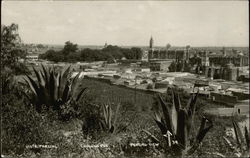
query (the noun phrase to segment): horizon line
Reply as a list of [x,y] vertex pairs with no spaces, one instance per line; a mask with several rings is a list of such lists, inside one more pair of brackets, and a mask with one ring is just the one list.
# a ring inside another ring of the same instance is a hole
[[[235,46],[222,45],[220,46],[214,46],[208,45],[206,46],[202,45],[204,46],[199,46],[195,45],[197,46],[193,45],[195,46],[190,45],[190,47],[249,47],[249,45],[245,46],[239,46],[241,45]],[[123,47],[150,47],[146,45],[123,45],[111,44],[107,44],[109,45]],[[77,44],[79,46],[104,46],[104,44],[100,45],[102,44],[97,45],[99,44],[80,44],[71,42],[74,44]],[[58,45],[63,46],[66,44],[54,44],[38,43],[27,43],[23,42],[23,44],[32,44],[39,45],[37,44],[48,45]],[[185,47],[189,44],[185,45],[181,45],[183,46],[177,45],[171,45],[171,47]],[[161,45],[156,45],[153,47],[165,47],[167,46]]]

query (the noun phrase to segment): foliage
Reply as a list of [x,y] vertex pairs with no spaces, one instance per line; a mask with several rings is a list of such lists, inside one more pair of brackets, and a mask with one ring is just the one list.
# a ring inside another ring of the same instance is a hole
[[38,71],[34,68],[33,67],[37,80],[36,82],[31,76],[27,75],[26,76],[25,80],[29,86],[30,90],[32,91],[32,95],[30,96],[26,95],[26,96],[35,107],[37,111],[37,112],[41,113],[44,105],[47,110],[51,108],[59,113],[59,117],[62,117],[63,104],[67,107],[67,105],[74,105],[74,108],[77,108],[77,103],[86,89],[86,88],[81,89],[80,92],[77,92],[78,82],[79,77],[80,73],[79,73],[74,77],[71,79],[70,67],[66,68],[66,69],[61,71],[58,73],[52,68],[48,67],[47,69],[45,66],[41,65],[42,66],[42,70]]
[[[163,117],[159,111],[155,110],[154,119],[156,123],[160,129],[163,136],[164,136],[169,148],[173,155],[180,156],[189,155],[193,154],[198,147],[208,131],[213,127],[212,122],[207,119],[208,118],[203,117],[201,123],[200,128],[195,139],[191,141],[191,130],[193,126],[193,120],[195,112],[196,106],[196,102],[198,94],[192,96],[188,103],[186,107],[182,107],[179,96],[172,89],[172,103],[168,103],[164,102],[161,96],[159,94],[159,101],[163,113]],[[207,128],[206,125],[207,121],[211,123]]]
[[141,59],[142,55],[142,51],[140,48],[136,47],[132,47],[131,49],[123,48],[116,46],[109,45],[101,50],[97,49],[92,49],[86,48],[82,50],[77,50],[77,45],[72,43],[68,41],[69,42],[66,42],[64,47],[63,49],[59,51],[49,50],[43,54],[39,55],[40,58],[45,59],[56,62],[70,62],[85,61],[89,62],[96,61],[114,61],[123,57],[127,59],[134,59],[138,60]]
[[[18,25],[16,24],[12,24],[9,26],[1,25],[1,63],[2,71],[7,71],[11,70],[10,74],[22,74],[26,72],[27,72],[27,70],[26,66],[21,63],[18,62],[18,59],[22,58],[26,58],[25,57],[27,53],[24,49],[22,49],[21,39],[18,33]],[[10,69],[8,70],[5,69]]]
[[64,56],[62,52],[63,51],[59,51],[49,50],[43,54],[39,54],[39,58],[44,59],[48,59],[52,61],[57,62],[63,61],[65,57]]
[[65,43],[64,47],[62,51],[65,56],[70,55],[68,54],[73,53],[77,51],[78,50],[77,45],[78,44],[74,44],[69,41],[65,42]]

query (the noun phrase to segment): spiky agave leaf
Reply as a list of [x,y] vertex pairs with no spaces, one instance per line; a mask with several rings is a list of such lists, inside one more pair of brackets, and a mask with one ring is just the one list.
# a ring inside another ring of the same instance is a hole
[[41,106],[44,104],[48,103],[48,100],[46,98],[46,91],[45,87],[42,86],[41,83],[38,82],[37,84],[30,76],[26,75],[28,79],[28,80],[25,79],[26,82],[28,82],[29,85],[34,94],[36,99],[34,104],[36,105],[36,108],[38,112],[41,112]]
[[34,73],[35,71],[35,74],[39,83],[42,83],[42,76],[40,76],[39,72],[33,67],[32,66]]
[[51,71],[49,77],[49,83],[48,88],[50,89],[48,89],[50,101],[50,105],[54,105],[56,100],[55,96],[54,98],[55,94],[55,91],[56,87],[55,86],[55,82],[54,71]]
[[[188,153],[187,151],[188,155],[190,155],[194,153],[196,149],[197,149],[204,138],[205,136],[208,132],[213,126],[212,121],[211,121],[205,117],[203,116],[199,130],[197,134],[196,139],[192,146],[191,147],[188,151]],[[206,127],[207,122],[209,123],[208,127]]]
[[119,102],[116,108],[116,111],[115,112],[113,125],[114,129],[113,132],[114,130],[114,134],[116,132],[117,122],[118,117],[119,113],[119,112],[121,105]]
[[179,95],[175,93],[173,89],[172,90],[172,105],[170,110],[171,110],[170,112],[172,120],[173,126],[173,131],[175,135],[177,132],[178,119],[179,111],[181,107],[181,103],[180,100]]
[[110,130],[112,127],[112,112],[111,107],[112,106],[108,105],[108,126]]
[[84,92],[86,91],[87,87],[86,87],[82,89],[79,93],[76,98],[77,103],[78,102],[80,98],[81,98]]
[[104,103],[102,106],[102,110],[105,122],[106,125],[108,121],[106,120],[108,120],[107,117],[107,113],[105,105],[106,106]]
[[67,81],[65,87],[63,91],[63,94],[61,100],[62,98],[63,103],[66,103],[68,101],[70,90],[70,83],[71,82]]
[[50,69],[45,67],[42,63],[41,65],[43,70],[44,79],[45,83],[45,88],[48,88],[49,84],[49,77]]
[[155,111],[154,115],[154,119],[159,128],[160,128],[161,132],[163,135],[167,133],[168,129],[168,128],[165,124],[162,117],[157,113]]
[[175,105],[176,111],[177,111],[182,107],[181,104],[180,99],[178,93],[176,94],[174,90],[172,89],[171,88],[172,96],[172,104]]
[[195,114],[196,104],[199,93],[199,89],[198,92],[196,94],[192,94],[191,98],[190,98],[188,103],[187,106],[188,117],[187,118],[187,128],[188,136],[192,128],[194,116]]
[[249,132],[246,126],[244,127],[245,133],[245,138],[247,147],[247,151],[250,152],[250,143]]
[[40,84],[42,83],[38,83],[39,87],[38,95],[37,99],[39,103],[36,104],[45,105],[47,108],[48,111],[49,107],[53,106],[52,105],[49,92],[48,91],[43,85]]
[[[211,121],[205,117],[203,117],[202,120],[199,131],[198,132],[197,137],[196,138],[199,143],[201,143],[203,139],[207,133],[213,126],[212,121]],[[206,128],[207,121],[210,125],[207,127]]]
[[80,71],[72,80],[71,86],[72,96],[72,97],[76,97],[76,90],[79,82],[78,81],[80,75]]
[[63,95],[65,88],[67,88],[66,85],[70,83],[66,83],[68,82],[68,78],[70,70],[70,65],[65,71],[61,71],[59,79],[58,95],[58,98],[61,98]]
[[183,147],[183,149],[186,149],[188,139],[187,124],[187,119],[188,115],[186,109],[180,109],[178,115],[178,126],[177,130],[176,137],[181,147]]
[[237,143],[240,148],[242,148],[243,142],[244,142],[243,137],[243,135],[239,127],[239,125],[236,121],[232,120],[233,124],[233,126],[236,138]]
[[24,79],[28,84],[31,89],[36,96],[39,94],[37,94],[38,92],[38,85],[36,83],[30,76],[26,75],[26,77],[29,79],[24,78]]
[[195,95],[193,93],[192,96],[189,101],[187,105],[188,113],[189,116],[194,116],[195,111],[196,107],[196,104],[199,93],[199,89]]
[[168,105],[165,103],[160,95],[158,95],[159,101],[160,99],[160,103],[162,110],[163,114],[165,119],[166,125],[169,130],[173,135],[174,132],[174,128],[172,118],[170,113],[170,109]]

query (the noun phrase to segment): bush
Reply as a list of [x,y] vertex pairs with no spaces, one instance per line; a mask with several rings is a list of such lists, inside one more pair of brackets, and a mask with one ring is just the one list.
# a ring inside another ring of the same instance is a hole
[[2,126],[3,152],[6,153],[15,152],[13,153],[19,154],[23,153],[27,145],[38,144],[45,144],[51,140],[52,140],[52,136],[49,131],[48,122],[47,118],[38,114],[34,109],[25,107],[23,101],[11,94],[3,96],[7,99],[3,103],[2,110],[3,108],[2,115],[2,120],[3,126]]

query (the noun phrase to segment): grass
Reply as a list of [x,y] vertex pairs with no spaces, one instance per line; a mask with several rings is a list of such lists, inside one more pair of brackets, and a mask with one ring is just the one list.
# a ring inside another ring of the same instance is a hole
[[120,102],[130,104],[134,104],[138,110],[146,111],[150,109],[152,105],[153,101],[154,103],[153,95],[149,94],[146,94],[142,92],[136,91],[132,89],[129,89],[112,85],[105,83],[97,81],[95,81],[87,79],[83,79],[82,81],[82,85],[84,85],[89,88],[88,89],[88,93],[94,96],[95,98],[94,102],[99,103],[107,102],[108,100],[115,103]]

